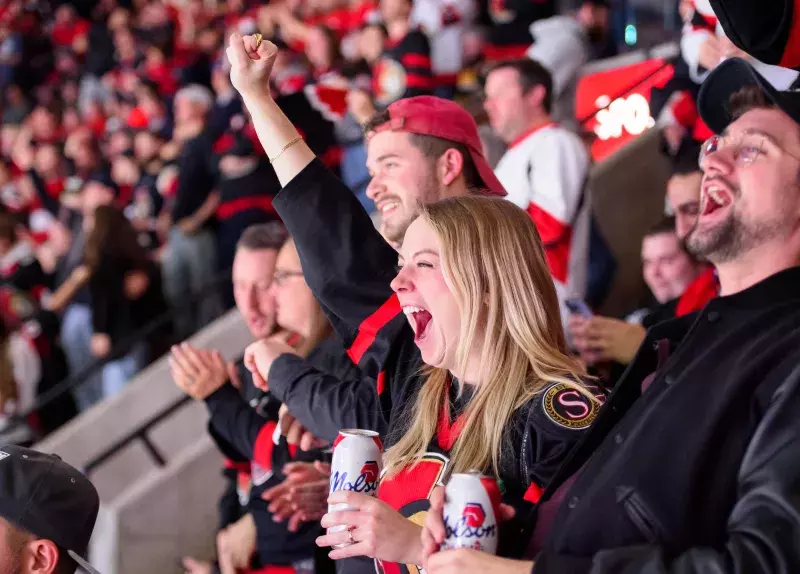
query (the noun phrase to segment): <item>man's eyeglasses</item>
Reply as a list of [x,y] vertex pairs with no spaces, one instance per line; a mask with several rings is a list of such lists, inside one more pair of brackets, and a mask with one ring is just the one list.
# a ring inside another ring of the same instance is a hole
[[302,277],[303,273],[299,271],[276,271],[273,277],[273,281],[275,285],[279,287],[284,286],[291,277]]
[[756,161],[760,155],[764,153],[764,144],[768,141],[786,155],[800,161],[800,157],[790,153],[777,144],[773,138],[761,132],[753,133],[744,132],[737,137],[715,135],[706,140],[701,146],[698,160],[701,170],[708,155],[725,150],[730,150],[735,163],[740,166],[749,165]]
[[743,138],[733,139],[729,137],[714,135],[705,141],[701,146],[698,161],[701,169],[709,155],[725,150],[731,150],[734,161],[737,165],[748,165],[753,163],[763,152],[764,137],[754,140],[751,135],[749,141],[743,141]]

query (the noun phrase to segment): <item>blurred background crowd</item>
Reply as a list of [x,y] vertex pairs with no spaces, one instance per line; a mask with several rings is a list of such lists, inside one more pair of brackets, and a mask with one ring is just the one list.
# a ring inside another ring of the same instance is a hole
[[[397,99],[426,93],[459,100],[478,121],[487,157],[495,167],[512,141],[507,126],[529,122],[531,112],[517,101],[484,92],[484,71],[495,61],[524,57],[538,60],[551,74],[549,117],[579,134],[590,150],[598,134],[583,130],[575,109],[576,85],[582,67],[590,61],[609,57],[637,42],[628,1],[592,0],[558,3],[554,0],[287,0],[266,3],[247,0],[85,0],[72,2],[11,0],[0,5],[0,257],[3,361],[0,401],[6,436],[21,443],[48,432],[98,401],[119,391],[132,377],[174,343],[194,333],[234,304],[230,273],[237,241],[247,226],[277,220],[270,199],[281,189],[230,79],[223,44],[230,33],[261,33],[282,47],[272,78],[273,95],[317,155],[341,176],[380,226],[380,216],[371,194],[361,124]],[[684,0],[669,9],[677,34],[682,20],[681,52],[672,61],[670,79],[654,87],[650,111],[663,136],[663,150],[676,160],[676,174],[667,209],[678,221],[677,236],[670,222],[652,231],[642,249],[655,302],[674,301],[704,269],[681,250],[681,220],[697,212],[698,177],[695,146],[709,134],[693,106],[700,80],[722,57],[736,53],[703,1]],[[578,316],[572,323],[574,345],[589,341],[584,358],[591,363],[624,359],[643,337],[638,314],[631,323],[614,319],[589,325]],[[589,288],[583,295],[592,307],[601,302],[614,270],[600,236],[590,235]],[[664,257],[686,257],[678,280],[664,279]],[[12,415],[24,415],[27,425],[9,425]],[[49,393],[45,408],[37,408],[37,398]],[[515,83],[527,82],[521,69]]]

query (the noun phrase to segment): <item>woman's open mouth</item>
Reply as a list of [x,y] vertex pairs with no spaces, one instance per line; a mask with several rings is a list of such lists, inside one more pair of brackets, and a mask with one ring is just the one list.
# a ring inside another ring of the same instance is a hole
[[404,306],[403,311],[407,317],[412,328],[415,334],[415,342],[419,342],[423,340],[427,337],[430,324],[432,320],[432,316],[427,310],[414,306]]

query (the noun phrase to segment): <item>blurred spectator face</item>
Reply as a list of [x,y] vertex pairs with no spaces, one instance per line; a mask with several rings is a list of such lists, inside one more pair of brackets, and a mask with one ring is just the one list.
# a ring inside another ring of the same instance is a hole
[[55,14],[55,20],[57,24],[64,25],[68,25],[75,21],[76,16],[74,10],[72,6],[68,4],[62,4],[58,9]]
[[305,54],[313,68],[323,71],[330,69],[333,63],[333,53],[334,47],[330,45],[329,38],[323,30],[319,27],[315,27],[310,29],[305,42]]
[[163,51],[159,48],[155,46],[151,46],[147,48],[145,55],[146,59],[148,65],[153,66],[159,66],[165,63],[165,57]]
[[704,174],[701,190],[700,209],[697,223],[687,238],[687,247],[697,257],[709,261],[718,267],[755,251],[787,257],[787,249],[793,249],[800,227],[800,190],[797,159],[800,155],[800,126],[780,110],[755,107],[748,110],[734,110],[742,115],[727,127],[715,150],[707,154],[700,164]]
[[372,64],[378,61],[385,48],[386,37],[381,27],[377,26],[368,26],[362,30],[359,37],[358,48],[360,55],[367,63]]
[[81,196],[81,209],[84,219],[84,229],[88,231],[92,228],[94,213],[97,207],[101,205],[110,205],[114,199],[114,192],[109,188],[99,182],[89,181],[84,187]]
[[541,87],[532,89],[524,94],[519,79],[519,72],[511,68],[499,68],[490,72],[486,80],[484,106],[489,117],[490,124],[495,133],[507,143],[512,142],[529,124],[531,116],[541,107]]
[[660,233],[647,236],[643,239],[641,255],[642,259],[644,280],[659,303],[665,303],[681,296],[698,274],[698,267],[691,257],[683,248],[681,242],[675,233]]
[[146,131],[142,131],[137,133],[134,139],[134,153],[137,160],[142,164],[144,164],[156,158],[159,152],[160,143],[154,135]]
[[578,21],[586,32],[590,41],[598,41],[604,39],[608,26],[608,7],[596,4],[592,2],[584,2],[581,6],[576,15]]
[[9,104],[16,106],[21,104],[24,102],[24,98],[23,93],[19,86],[15,84],[8,87],[6,91],[6,98]]
[[272,333],[275,323],[275,302],[271,289],[278,251],[270,249],[255,249],[239,248],[235,256],[232,271],[235,303],[247,323],[253,337],[258,338],[265,338]]
[[61,159],[60,153],[56,147],[52,145],[42,145],[36,150],[35,155],[34,164],[37,171],[41,174],[53,174],[58,171],[60,165]]
[[135,58],[136,54],[136,46],[134,37],[128,29],[120,29],[115,33],[114,40],[115,47],[121,60],[131,60]]
[[72,53],[68,51],[61,51],[57,53],[56,60],[56,69],[60,74],[68,76],[76,76],[78,73],[78,62]]
[[411,3],[407,0],[380,0],[380,11],[384,22],[390,22],[400,20],[408,20],[411,9]]
[[115,157],[131,150],[133,145],[133,143],[130,135],[127,131],[119,130],[111,134],[108,144],[108,155],[111,157]]
[[77,83],[73,81],[70,81],[63,84],[61,90],[61,94],[62,100],[66,105],[71,106],[76,105],[79,95],[79,89]]
[[76,166],[81,172],[86,173],[93,171],[98,167],[99,162],[98,153],[92,140],[82,142],[78,145],[77,152],[73,160]]
[[213,29],[204,29],[198,35],[197,44],[201,51],[207,54],[214,54],[221,46],[221,39],[217,30]]
[[212,71],[211,81],[212,83],[212,87],[217,96],[230,92],[232,89],[229,72],[220,67],[215,67]]
[[10,157],[15,142],[20,131],[20,127],[12,125],[3,125],[0,129],[0,145],[3,157]]
[[62,122],[65,129],[67,133],[71,133],[77,129],[81,127],[81,120],[80,115],[75,108],[69,108],[64,111],[62,118]]
[[38,107],[30,114],[30,127],[33,133],[34,139],[47,141],[53,139],[58,127],[57,119],[53,113],[43,107]]
[[305,334],[309,332],[317,305],[316,299],[304,280],[298,253],[292,241],[288,241],[282,248],[278,255],[271,290],[274,296],[277,322],[280,327],[295,333]]
[[185,95],[179,92],[174,101],[174,113],[176,123],[200,121],[204,119],[208,109],[206,105],[197,101],[189,95]]
[[671,177],[667,184],[667,201],[675,217],[677,237],[683,242],[696,224],[699,211],[702,172],[698,171],[693,173],[683,174],[677,174]]
[[115,182],[120,186],[127,185],[131,186],[137,183],[139,179],[139,169],[134,159],[127,156],[119,156],[113,160],[111,175]]
[[114,32],[119,30],[128,28],[130,25],[130,14],[125,8],[116,8],[111,14],[108,20],[108,29]]
[[401,243],[407,228],[418,214],[420,205],[441,199],[442,184],[436,171],[436,161],[425,157],[421,151],[412,144],[410,133],[387,130],[373,134],[369,137],[367,166],[372,177],[367,189],[367,196],[374,201],[382,219],[381,231],[386,239],[392,243]]

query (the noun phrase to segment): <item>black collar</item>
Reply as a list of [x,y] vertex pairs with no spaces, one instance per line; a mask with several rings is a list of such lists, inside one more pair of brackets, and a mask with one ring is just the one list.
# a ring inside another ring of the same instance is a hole
[[773,307],[792,302],[800,302],[800,266],[786,269],[775,274],[744,290],[731,295],[713,299],[706,308],[712,307],[718,310],[731,309],[745,309]]

